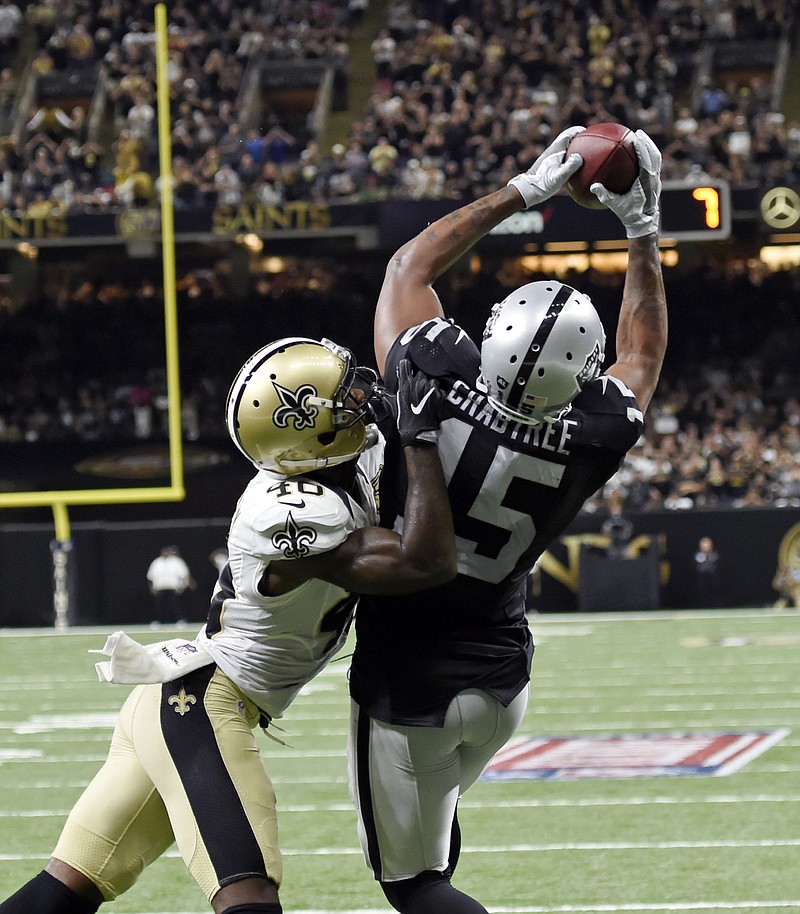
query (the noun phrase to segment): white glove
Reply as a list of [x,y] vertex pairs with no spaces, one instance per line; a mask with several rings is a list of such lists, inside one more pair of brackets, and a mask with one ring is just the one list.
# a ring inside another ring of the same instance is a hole
[[639,164],[639,175],[627,193],[619,195],[613,193],[599,183],[592,184],[590,190],[598,199],[616,214],[625,228],[627,238],[639,238],[659,231],[661,181],[660,172],[662,156],[652,139],[642,130],[635,131],[633,140]]
[[580,155],[573,154],[564,162],[564,154],[571,139],[586,128],[579,126],[575,126],[562,131],[537,159],[529,170],[514,177],[508,182],[508,186],[514,186],[522,196],[527,209],[548,199],[561,189],[567,181],[581,166],[583,161]]

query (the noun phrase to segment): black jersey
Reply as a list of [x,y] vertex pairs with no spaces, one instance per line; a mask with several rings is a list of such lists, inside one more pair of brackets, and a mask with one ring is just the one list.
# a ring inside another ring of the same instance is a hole
[[[496,411],[477,387],[480,355],[476,345],[459,326],[439,318],[407,330],[394,344],[388,356],[385,381],[391,390],[396,384],[396,366],[404,356],[435,378],[447,395],[438,443],[453,513],[458,559],[458,577],[441,587],[402,596],[362,596],[356,616],[356,647],[350,675],[351,695],[370,716],[395,724],[440,725],[452,696],[467,688],[483,688],[507,705],[529,680],[533,645],[525,613],[525,579],[538,557],[575,516],[587,498],[616,472],[624,456],[643,431],[643,417],[632,392],[619,380],[605,375],[585,386],[563,419],[535,427],[508,420]],[[391,525],[400,530],[405,499],[405,465],[400,447],[390,447],[386,456],[381,512]]]

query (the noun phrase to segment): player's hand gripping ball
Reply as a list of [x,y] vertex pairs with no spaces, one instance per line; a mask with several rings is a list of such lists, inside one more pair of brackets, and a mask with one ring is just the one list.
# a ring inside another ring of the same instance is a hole
[[572,139],[565,153],[565,158],[576,152],[583,158],[583,164],[567,182],[566,187],[573,199],[582,206],[593,209],[606,208],[590,190],[591,184],[600,183],[615,194],[623,194],[630,190],[639,173],[639,165],[633,141],[633,131],[623,125],[612,123],[604,123],[588,127]]

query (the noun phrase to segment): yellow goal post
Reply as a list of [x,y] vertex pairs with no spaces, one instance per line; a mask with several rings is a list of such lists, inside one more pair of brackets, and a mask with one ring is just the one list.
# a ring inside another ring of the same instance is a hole
[[53,549],[55,628],[66,629],[69,609],[67,582],[68,555],[71,548],[71,535],[68,506],[173,502],[185,499],[183,463],[175,256],[170,105],[168,70],[168,27],[166,6],[161,2],[155,8],[158,138],[160,187],[161,236],[164,301],[164,316],[170,483],[166,486],[87,489],[0,493],[0,508],[51,507],[56,534]]

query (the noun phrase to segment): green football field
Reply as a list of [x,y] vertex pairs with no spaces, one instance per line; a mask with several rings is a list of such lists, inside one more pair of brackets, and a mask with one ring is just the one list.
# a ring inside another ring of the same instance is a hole
[[[500,914],[593,914],[597,912],[800,912],[800,614],[765,609],[651,614],[532,616],[530,621],[537,643],[531,704],[518,736],[536,738],[656,735],[768,731],[773,744],[728,774],[660,777],[511,780],[481,780],[460,803],[463,851],[454,883]],[[69,632],[0,630],[0,900],[43,867],[70,807],[104,758],[116,713],[129,689],[97,682],[89,649],[102,647],[108,631],[81,629]],[[285,748],[259,734],[264,760],[276,785],[285,871],[282,901],[286,912],[384,912],[390,910],[361,857],[346,785],[347,661],[341,659],[306,688],[282,721]],[[173,849],[151,867],[128,894],[102,909],[123,914],[201,914],[210,910]],[[174,633],[128,629],[140,641],[163,640]]]

